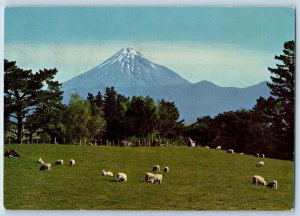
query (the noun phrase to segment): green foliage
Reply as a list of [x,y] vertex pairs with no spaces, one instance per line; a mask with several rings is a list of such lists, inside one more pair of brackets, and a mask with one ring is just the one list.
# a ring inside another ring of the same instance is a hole
[[276,60],[280,61],[280,64],[277,64],[277,68],[268,68],[272,75],[271,77],[272,83],[267,83],[271,90],[271,93],[274,97],[276,101],[274,108],[277,112],[273,113],[272,117],[275,120],[270,122],[280,131],[276,135],[277,141],[276,145],[281,151],[285,151],[287,155],[282,155],[281,157],[292,159],[294,158],[295,132],[295,67],[295,45],[294,41],[289,41],[284,44],[283,54],[275,57]]
[[[4,205],[6,209],[35,209],[110,210],[288,210],[294,209],[294,162],[264,158],[265,167],[256,167],[257,159],[251,155],[229,154],[222,151],[212,149],[179,147],[162,148],[127,148],[99,146],[51,145],[32,145],[4,145],[4,149],[15,149],[21,154],[21,159],[4,158]],[[151,171],[154,164],[159,164],[162,168],[169,165],[170,173],[164,174],[162,184],[150,184],[144,182],[145,173]],[[278,181],[278,190],[270,190],[263,186],[256,186],[252,184],[252,178],[255,174],[263,176],[267,181],[275,179]],[[106,177],[101,175],[101,169],[110,170],[115,174],[119,172],[125,172],[128,176],[128,183],[116,183],[116,177]],[[39,164],[35,162],[40,158],[52,164],[52,171],[39,171]],[[63,166],[55,166],[54,162],[58,159],[64,159],[65,163]],[[72,167],[66,163],[73,157],[77,164]]]
[[127,107],[128,99],[123,96],[119,94],[118,95],[113,86],[110,88],[106,88],[106,89],[104,97],[104,106],[103,110],[106,123],[107,126],[106,137],[111,140],[117,140],[118,138],[122,139],[124,138],[126,134],[125,129],[126,125],[125,124],[126,120],[125,119],[125,112]]
[[94,114],[93,116],[90,103],[84,100],[77,94],[72,94],[69,104],[66,110],[65,117],[65,123],[67,126],[67,135],[68,141],[74,142],[82,139],[87,139],[90,141],[100,134],[105,130],[105,120],[103,119],[102,114],[100,110],[94,110]]
[[[5,106],[4,104],[5,112],[5,130],[9,130],[13,133],[15,133],[17,138],[17,143],[20,143],[24,134],[24,127],[30,129],[29,138],[38,128],[37,124],[43,125],[43,122],[39,122],[39,115],[43,115],[47,112],[47,108],[53,109],[57,106],[61,104],[62,96],[60,89],[61,84],[57,81],[53,81],[54,77],[58,72],[56,68],[52,69],[44,69],[34,73],[30,70],[24,70],[16,66],[16,62],[11,62],[5,59],[4,62],[4,96]],[[16,131],[10,130],[8,121],[10,124],[14,124],[18,127]],[[27,117],[29,121],[26,121]]]
[[153,99],[149,97],[145,97],[145,98],[141,96],[137,97],[134,96],[131,101],[129,106],[125,114],[127,122],[127,127],[128,135],[131,136],[135,135],[139,137],[143,137],[147,135],[148,134],[152,133],[156,125],[158,116],[157,115],[157,110]]
[[162,99],[163,100],[159,101],[158,108],[158,130],[161,136],[164,137],[174,136],[174,128],[176,127],[178,119],[180,115],[178,110],[174,103],[175,102],[169,102]]

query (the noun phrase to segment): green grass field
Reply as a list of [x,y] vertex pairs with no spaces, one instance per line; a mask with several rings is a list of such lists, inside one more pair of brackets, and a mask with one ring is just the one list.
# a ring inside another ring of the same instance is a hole
[[[15,149],[21,154],[21,159],[4,158],[4,205],[6,209],[53,209],[119,210],[267,210],[289,210],[294,208],[294,163],[290,161],[256,158],[251,155],[231,154],[212,149],[180,147],[162,148],[148,147],[132,148],[97,146],[55,145],[41,144],[23,144],[21,145],[4,145],[4,149]],[[163,175],[163,184],[151,184],[143,182],[145,173],[151,171],[154,164],[159,164],[162,169],[165,165],[170,167],[170,172]],[[278,181],[278,190],[271,190],[264,186],[256,186],[252,184],[252,178],[255,174],[263,176],[267,181],[275,179]],[[100,174],[102,169],[109,170],[114,173],[125,172],[128,176],[128,182],[116,182],[116,177],[105,177]],[[52,164],[52,171],[39,171],[40,164],[36,162],[39,157]],[[58,159],[64,159],[65,163],[63,166],[55,166],[54,162]],[[67,163],[71,157],[75,159],[76,165],[72,167]],[[256,162],[262,160],[266,163],[264,167],[256,167]]]

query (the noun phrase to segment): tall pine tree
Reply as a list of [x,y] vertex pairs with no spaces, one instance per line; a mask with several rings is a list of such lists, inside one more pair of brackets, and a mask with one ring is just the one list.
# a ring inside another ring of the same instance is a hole
[[275,59],[281,62],[280,64],[277,64],[277,68],[268,68],[272,75],[271,77],[272,83],[267,83],[271,90],[271,95],[275,98],[276,102],[276,108],[277,112],[274,118],[278,120],[279,119],[277,127],[281,130],[279,136],[280,142],[276,145],[280,145],[285,153],[282,157],[290,159],[293,159],[294,146],[295,134],[295,89],[295,45],[294,41],[285,42],[284,47],[283,54],[277,56],[276,54]]

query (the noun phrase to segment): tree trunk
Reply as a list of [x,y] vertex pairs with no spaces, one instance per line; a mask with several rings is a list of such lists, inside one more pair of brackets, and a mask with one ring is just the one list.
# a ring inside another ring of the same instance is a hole
[[17,115],[17,142],[16,140],[17,144],[21,144],[22,134],[23,127],[22,120],[23,120],[21,115]]

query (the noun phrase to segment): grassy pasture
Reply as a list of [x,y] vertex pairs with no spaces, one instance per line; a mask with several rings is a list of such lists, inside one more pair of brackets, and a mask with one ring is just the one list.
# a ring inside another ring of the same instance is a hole
[[[4,145],[4,149],[15,149],[21,154],[21,159],[4,158],[4,205],[6,209],[47,209],[125,210],[274,210],[289,210],[294,207],[294,163],[290,161],[256,158],[251,155],[230,154],[213,149],[180,147],[162,148],[149,147],[131,148],[96,146],[56,145],[40,144],[23,144],[21,145]],[[151,184],[143,182],[145,173],[151,171],[153,164],[170,167],[170,172],[163,175],[163,184]],[[278,181],[278,190],[270,190],[263,186],[252,185],[252,176],[256,174],[263,176],[267,181],[275,179]],[[116,183],[116,177],[105,177],[100,174],[102,169],[109,170],[114,173],[121,172],[128,173],[128,183]],[[40,158],[52,164],[52,171],[39,171],[39,164],[35,162]],[[53,162],[58,159],[64,159],[65,165],[56,167]],[[73,157],[77,163],[72,168],[67,162]],[[261,160],[265,162],[265,167],[256,167],[255,163]]]

